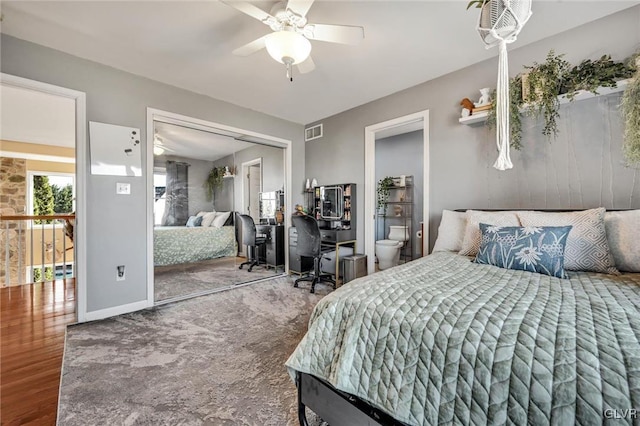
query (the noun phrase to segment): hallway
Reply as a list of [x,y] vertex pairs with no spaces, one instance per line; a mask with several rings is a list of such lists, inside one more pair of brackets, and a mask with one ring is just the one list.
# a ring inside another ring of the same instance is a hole
[[55,425],[57,412],[58,396],[66,326],[76,321],[75,279],[69,279],[52,282],[40,283],[0,288],[0,329],[1,333],[0,356],[0,420],[2,425]]

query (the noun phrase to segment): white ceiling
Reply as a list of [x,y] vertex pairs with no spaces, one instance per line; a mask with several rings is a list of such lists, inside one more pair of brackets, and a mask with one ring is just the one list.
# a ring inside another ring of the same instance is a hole
[[75,148],[75,100],[52,95],[41,92],[0,84],[0,139],[4,140],[58,146],[62,147]]
[[[284,66],[272,60],[264,50],[248,57],[238,57],[231,54],[234,49],[268,33],[269,27],[217,1],[2,1],[4,17],[2,32],[150,78],[302,124],[307,124],[459,69],[497,55],[496,49],[485,50],[475,30],[477,10],[465,11],[467,0],[429,1],[327,1],[317,0],[307,15],[309,22],[360,25],[365,28],[365,40],[358,46],[349,46],[313,41],[312,56],[316,64],[315,72],[295,76],[293,84],[285,78]],[[584,1],[538,0],[533,3],[533,16],[513,47],[521,46],[567,30],[640,3],[636,1]],[[253,2],[268,11],[275,2]]]
[[254,146],[254,144],[238,140],[233,137],[177,125],[160,122],[154,123],[155,134],[159,137],[160,143],[153,143],[157,146],[161,146],[165,150],[164,155],[173,155],[188,158],[210,161],[214,161],[244,149]]

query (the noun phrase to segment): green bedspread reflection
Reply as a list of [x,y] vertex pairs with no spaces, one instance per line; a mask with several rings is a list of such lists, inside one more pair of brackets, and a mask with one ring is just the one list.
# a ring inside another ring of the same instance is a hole
[[225,226],[221,228],[209,227],[154,227],[154,265],[159,266],[188,263],[229,256],[235,256],[237,252],[235,238],[234,226]]

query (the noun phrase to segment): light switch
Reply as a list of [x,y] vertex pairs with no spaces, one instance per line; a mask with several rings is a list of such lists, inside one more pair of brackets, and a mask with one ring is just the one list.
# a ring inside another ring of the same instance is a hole
[[130,183],[117,183],[116,186],[116,194],[125,195],[130,195],[131,192]]

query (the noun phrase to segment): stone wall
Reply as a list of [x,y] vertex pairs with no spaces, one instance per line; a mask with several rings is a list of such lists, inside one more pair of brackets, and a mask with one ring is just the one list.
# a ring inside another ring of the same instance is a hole
[[[27,201],[26,196],[27,192],[26,165],[26,159],[1,158],[0,177],[0,212],[2,216],[13,215],[25,214]],[[18,258],[22,259],[22,266],[24,266],[26,249],[25,232],[18,229],[18,222],[14,221],[2,222],[0,234],[0,285],[4,286],[21,284],[24,279],[24,269],[20,275]],[[9,282],[7,282],[7,240],[9,244]],[[22,223],[23,230],[26,223]]]

